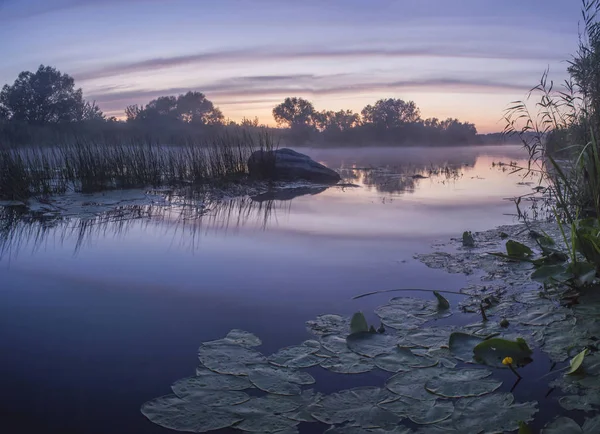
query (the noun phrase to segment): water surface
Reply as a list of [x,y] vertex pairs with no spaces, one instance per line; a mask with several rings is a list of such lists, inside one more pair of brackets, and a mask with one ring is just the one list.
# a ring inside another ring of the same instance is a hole
[[[304,323],[322,313],[350,314],[360,309],[368,314],[390,297],[384,295],[352,300],[353,295],[396,287],[459,290],[465,283],[465,277],[427,268],[412,255],[431,250],[431,245],[461,235],[464,230],[478,231],[516,222],[514,204],[505,199],[531,192],[532,186],[492,163],[523,160],[525,154],[518,146],[440,148],[299,150],[340,171],[353,187],[298,191],[279,201],[269,197],[235,199],[221,204],[212,204],[203,216],[186,213],[185,208],[144,205],[118,207],[108,214],[39,222],[0,221],[0,332],[2,387],[0,411],[3,422],[19,428],[21,432],[102,433],[164,433],[169,432],[148,422],[138,411],[142,402],[168,393],[171,382],[194,373],[197,364],[196,351],[201,342],[222,337],[234,327],[258,334],[264,343],[260,349],[265,355],[308,338]],[[343,385],[324,374],[316,383],[325,392],[362,384],[382,384],[381,374],[351,379]]]

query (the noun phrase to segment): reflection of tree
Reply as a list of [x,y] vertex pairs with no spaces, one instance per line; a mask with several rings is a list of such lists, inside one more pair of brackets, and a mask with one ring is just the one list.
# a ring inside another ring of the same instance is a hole
[[370,187],[374,187],[377,191],[387,193],[413,193],[418,185],[423,179],[428,178],[435,182],[445,182],[458,179],[462,176],[462,169],[463,164],[445,164],[435,165],[418,165],[384,166],[375,168],[355,167],[342,169],[340,172],[343,179],[348,182],[352,181]]
[[62,245],[68,240],[74,243],[75,254],[84,246],[93,245],[95,241],[102,238],[123,236],[132,228],[162,228],[171,233],[174,240],[192,249],[197,248],[202,235],[212,232],[224,233],[244,227],[253,227],[264,231],[270,223],[277,220],[277,212],[289,213],[292,199],[301,195],[321,193],[325,189],[299,188],[278,190],[253,197],[242,197],[229,200],[204,202],[197,199],[169,196],[169,205],[159,204],[122,206],[90,218],[46,216],[40,213],[31,213],[21,207],[0,207],[0,258],[13,257],[25,249],[35,251],[50,242]]

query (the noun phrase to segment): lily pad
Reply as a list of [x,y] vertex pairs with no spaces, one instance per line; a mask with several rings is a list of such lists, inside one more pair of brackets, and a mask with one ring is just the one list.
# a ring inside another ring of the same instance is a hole
[[403,371],[408,371],[414,368],[422,368],[431,367],[437,365],[438,361],[434,359],[414,354],[410,349],[396,346],[390,354],[383,354],[376,356],[374,360],[377,367],[388,372],[397,373]]
[[346,374],[356,374],[368,372],[375,368],[375,364],[373,359],[359,355],[350,351],[346,351],[325,359],[321,362],[320,366],[332,372]]
[[566,319],[566,314],[558,310],[555,306],[550,303],[546,303],[530,307],[524,312],[521,313],[517,316],[508,320],[511,322],[517,322],[524,325],[541,326],[546,326],[556,322],[562,321]]
[[425,387],[427,391],[445,398],[453,398],[476,397],[491,393],[498,389],[503,382],[487,379],[493,372],[483,369],[463,369],[453,370],[449,369],[439,373],[433,378],[426,382]]
[[268,357],[268,361],[276,366],[292,368],[306,368],[318,365],[323,360],[315,355],[321,347],[320,343],[316,341],[307,341],[298,346],[287,347],[280,350],[276,353]]
[[183,431],[195,433],[202,433],[230,427],[237,423],[241,422],[244,418],[218,407],[210,407],[197,402],[184,400],[174,395],[167,395],[145,403],[141,409],[142,414],[152,422],[165,428],[177,431]]
[[403,418],[408,418],[413,422],[420,425],[428,425],[438,423],[449,418],[452,414],[454,410],[454,406],[452,402],[448,401],[432,400],[427,401],[417,400],[405,397],[400,397],[391,401],[381,402],[379,406]]
[[[202,386],[207,383],[196,377],[190,377],[175,382],[172,386],[173,392],[180,398],[202,403],[209,406],[218,406],[235,405],[246,401],[250,398],[246,393],[239,391],[223,389],[210,389]],[[240,387],[235,382],[229,383],[223,382],[224,387]],[[253,387],[248,381],[247,386]],[[242,379],[248,380],[246,378],[238,377]]]
[[460,332],[455,332],[450,335],[449,342],[449,349],[452,355],[458,359],[465,362],[469,362],[473,361],[474,352],[473,351],[475,347],[485,340],[480,337]]
[[519,403],[514,403],[514,398],[512,394],[494,393],[480,397],[462,398],[454,402],[454,411],[451,417],[436,425],[440,432],[455,434],[476,433],[495,433],[516,431],[519,427],[519,422],[530,422],[537,411],[537,403],[533,402]]
[[380,333],[363,332],[359,333],[354,333],[348,336],[346,340],[347,346],[351,351],[363,356],[370,357],[375,357],[381,354],[391,353],[394,349],[399,340],[398,336],[387,333]]
[[312,414],[314,418],[321,422],[332,425],[350,422],[359,426],[365,429],[392,427],[398,424],[400,418],[392,413],[383,409],[378,406],[379,403],[389,398],[391,394],[386,390],[375,387],[365,387],[355,389],[345,390],[326,396],[318,403],[315,410]]
[[234,329],[229,332],[225,338],[230,343],[239,345],[250,348],[255,347],[262,345],[261,339],[249,332],[238,329]]
[[452,328],[448,327],[431,327],[429,328],[425,328],[410,331],[406,334],[405,338],[408,342],[421,347],[438,349],[448,345],[449,338],[452,332]]
[[179,396],[187,390],[189,391],[197,389],[230,390],[245,390],[253,387],[247,378],[248,377],[220,374],[216,373],[202,366],[196,369],[196,376],[182,379],[175,382],[172,386],[174,393]]
[[591,419],[586,418],[582,427],[581,427],[573,420],[567,417],[560,417],[550,423],[542,430],[542,434],[595,434],[600,432],[600,415],[599,415]]
[[435,377],[440,373],[444,371],[444,368],[436,367],[429,368],[417,369],[404,372],[400,372],[387,380],[386,384],[386,388],[392,392],[398,395],[419,400],[433,400],[437,399],[436,395],[429,392],[425,389],[425,385],[430,379]]
[[600,405],[600,390],[590,389],[592,390],[587,390],[581,395],[570,395],[559,397],[559,404],[565,409],[569,411],[575,410],[579,410],[588,412],[593,411],[597,412]]
[[346,338],[341,336],[331,334],[333,335],[325,335],[321,337],[321,346],[325,349],[333,353],[337,354],[349,351],[347,344]]
[[532,255],[533,251],[527,246],[519,242],[513,240],[509,240],[506,244],[506,249],[508,256],[516,258],[524,258]]
[[283,395],[299,395],[301,392],[299,385],[307,385],[316,383],[314,378],[306,372],[298,371],[287,368],[283,368],[264,364],[248,365],[248,377],[251,383],[259,389],[269,393]]
[[315,335],[319,336],[333,334],[345,336],[348,332],[350,324],[350,319],[342,317],[338,315],[328,314],[318,316],[315,320],[307,321],[306,325],[309,331]]
[[381,321],[385,326],[400,330],[411,330],[420,327],[426,320],[422,318],[419,318],[410,314],[400,306],[392,304],[388,304],[379,307],[375,310],[375,314],[379,317]]
[[252,364],[267,363],[267,359],[260,353],[254,350],[235,344],[226,343],[219,341],[207,343],[201,345],[198,351],[198,356],[201,363],[207,368],[213,371],[221,374],[240,375],[248,375],[248,370],[247,365]]
[[493,338],[485,340],[477,345],[474,349],[474,359],[478,362],[486,365],[500,368],[505,367],[502,362],[507,357],[512,357],[514,366],[523,366],[531,362],[532,351],[524,340],[518,337],[516,341],[512,341],[500,338]]

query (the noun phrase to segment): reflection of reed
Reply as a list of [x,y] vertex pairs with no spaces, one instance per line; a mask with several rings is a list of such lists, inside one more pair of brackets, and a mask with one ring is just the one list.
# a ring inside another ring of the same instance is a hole
[[45,217],[39,214],[31,214],[22,208],[12,207],[0,207],[0,259],[14,257],[28,247],[33,253],[50,242],[62,245],[68,240],[74,244],[74,253],[78,253],[83,246],[92,245],[96,240],[111,237],[125,236],[132,228],[157,230],[164,229],[181,245],[196,249],[202,236],[211,232],[225,233],[246,226],[254,226],[264,231],[272,221],[276,221],[278,211],[289,212],[291,202],[272,200],[256,201],[249,197],[244,197],[201,205],[196,201],[181,200],[175,205],[137,205],[122,207],[106,212],[92,218],[77,218]]

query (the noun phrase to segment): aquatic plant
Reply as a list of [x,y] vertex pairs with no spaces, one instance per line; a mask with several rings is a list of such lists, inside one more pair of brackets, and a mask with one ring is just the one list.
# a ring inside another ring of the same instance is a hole
[[230,134],[199,142],[192,141],[180,146],[165,146],[151,142],[135,141],[124,143],[107,143],[83,140],[48,148],[32,147],[21,149],[0,148],[0,199],[25,201],[31,197],[44,197],[65,192],[69,190],[87,193],[111,189],[144,188],[150,187],[199,185],[238,180],[247,173],[247,159],[253,151],[261,149],[271,150],[275,147],[273,140],[267,133],[253,134],[244,133],[239,135]]

